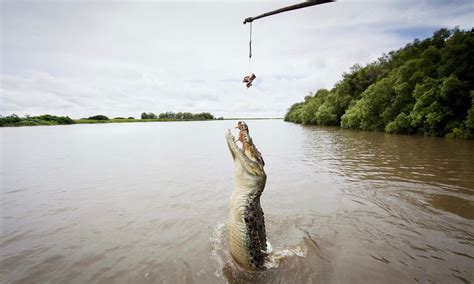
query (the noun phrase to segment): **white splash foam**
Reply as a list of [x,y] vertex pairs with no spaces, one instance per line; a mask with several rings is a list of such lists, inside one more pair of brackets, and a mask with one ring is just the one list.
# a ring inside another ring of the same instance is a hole
[[279,265],[282,258],[293,256],[304,257],[306,257],[307,253],[307,248],[303,245],[299,245],[292,247],[277,249],[274,251],[269,242],[267,242],[268,251],[269,255],[266,258],[264,265],[267,269],[273,268],[277,268]]

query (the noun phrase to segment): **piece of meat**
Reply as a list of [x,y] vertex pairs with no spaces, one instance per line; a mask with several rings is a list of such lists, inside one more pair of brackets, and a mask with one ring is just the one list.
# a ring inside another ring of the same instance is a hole
[[253,72],[251,75],[247,76],[244,77],[243,82],[246,83],[247,88],[248,88],[253,85],[252,84],[253,80],[257,77],[256,76]]

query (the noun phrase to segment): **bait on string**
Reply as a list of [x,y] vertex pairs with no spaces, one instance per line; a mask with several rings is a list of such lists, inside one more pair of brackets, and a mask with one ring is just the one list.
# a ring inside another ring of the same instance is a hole
[[[328,3],[336,1],[334,0],[307,0],[301,3],[295,4],[288,6],[272,11],[253,17],[249,17],[244,20],[243,24],[250,23],[250,31],[249,52],[249,70],[251,66],[252,48],[252,22],[255,20],[281,13],[308,7]],[[244,77],[243,82],[244,84],[245,82],[248,89],[251,85],[252,87],[252,82],[256,77],[254,73]]]
[[[250,30],[249,49],[249,73],[250,71],[251,66],[252,48],[252,22],[250,22]],[[253,72],[251,75],[245,76],[242,82],[245,83],[246,83],[247,88],[251,87],[252,85],[253,80],[257,77],[256,76]]]

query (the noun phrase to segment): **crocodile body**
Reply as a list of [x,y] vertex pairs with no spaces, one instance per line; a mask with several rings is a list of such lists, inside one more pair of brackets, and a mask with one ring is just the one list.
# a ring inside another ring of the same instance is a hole
[[235,183],[234,190],[231,197],[230,207],[229,234],[230,252],[235,261],[242,267],[253,270],[258,270],[263,268],[267,248],[264,215],[260,205],[260,197],[264,189],[266,182],[266,175],[263,168],[264,164],[263,159],[253,143],[248,133],[248,128],[244,122],[239,122],[238,128],[240,129],[239,140],[243,144],[242,149],[237,146],[235,139],[229,131],[226,135],[226,139],[235,164]]

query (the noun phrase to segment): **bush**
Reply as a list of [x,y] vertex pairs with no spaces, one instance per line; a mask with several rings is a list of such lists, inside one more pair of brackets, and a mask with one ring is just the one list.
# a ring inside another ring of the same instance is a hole
[[107,116],[103,115],[94,115],[96,116],[92,116],[87,119],[91,120],[109,120],[109,118]]
[[385,132],[390,133],[403,133],[407,134],[412,132],[411,129],[411,124],[409,116],[404,113],[402,113],[398,115],[394,121],[392,121],[385,126]]
[[21,121],[21,117],[20,119],[16,114],[12,114],[12,115],[4,117],[0,117],[0,126],[8,126],[13,125]]

